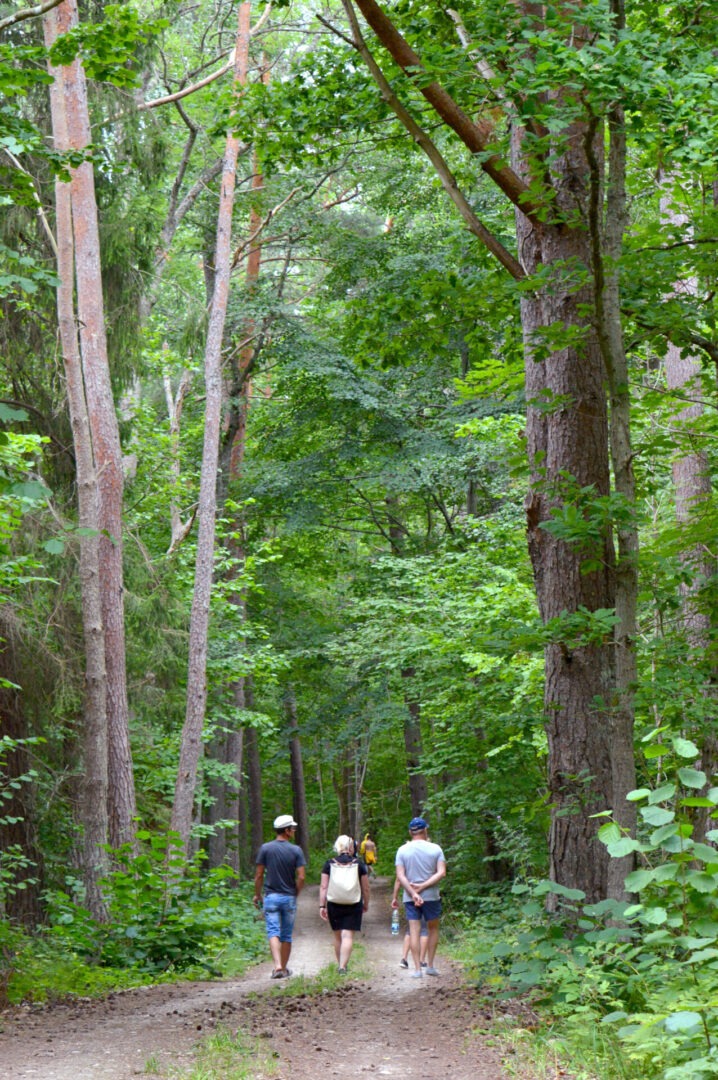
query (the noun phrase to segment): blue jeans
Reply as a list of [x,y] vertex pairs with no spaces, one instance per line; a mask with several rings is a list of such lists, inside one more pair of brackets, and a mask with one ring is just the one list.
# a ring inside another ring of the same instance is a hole
[[281,942],[291,943],[292,939],[292,934],[296,913],[297,901],[296,896],[276,893],[267,893],[264,898],[263,909],[265,917],[267,938],[278,937]]

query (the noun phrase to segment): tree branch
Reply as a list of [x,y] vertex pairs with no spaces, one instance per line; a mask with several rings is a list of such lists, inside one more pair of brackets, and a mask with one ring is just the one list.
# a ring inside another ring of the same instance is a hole
[[25,20],[42,16],[47,12],[60,4],[64,0],[46,0],[46,2],[37,5],[31,8],[22,9],[0,20],[0,33],[10,26]]
[[430,160],[445,190],[454,203],[471,232],[478,237],[516,281],[523,279],[526,275],[520,263],[482,223],[475,214],[459,186],[447,163],[434,143],[398,99],[365,42],[350,0],[342,0],[354,35],[353,46],[362,56],[384,99],[421,149]]
[[[233,48],[228,60],[221,68],[195,83],[172,94],[147,102],[142,103],[137,106],[137,111],[143,111],[178,101],[203,88],[215,81],[233,68],[235,59],[235,52]],[[250,32],[250,37],[255,34],[266,20],[271,9],[271,3],[268,3],[259,19]],[[55,0],[58,4],[61,0]]]
[[[486,157],[493,132],[492,125],[486,122],[474,123],[437,81],[420,86],[419,90],[446,124],[453,130],[472,153],[481,156],[480,166],[512,202],[538,227],[542,227],[540,216],[541,207],[528,197],[528,187],[520,177],[496,154]],[[369,25],[395,61],[408,76],[413,78],[422,65],[419,57],[374,0],[356,0],[357,5]]]

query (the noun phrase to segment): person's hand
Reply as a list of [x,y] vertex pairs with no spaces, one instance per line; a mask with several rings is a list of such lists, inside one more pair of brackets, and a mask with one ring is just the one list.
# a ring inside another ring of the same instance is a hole
[[366,912],[368,911],[369,903],[368,905],[368,902],[363,904],[363,911]]
[[394,909],[398,909],[399,905],[397,897],[393,897],[391,903],[391,908]]
[[260,907],[262,902],[262,898],[254,895],[253,899],[253,903],[255,907]]
[[321,908],[320,906],[320,916],[324,921],[328,921],[328,914],[326,906],[322,906]]

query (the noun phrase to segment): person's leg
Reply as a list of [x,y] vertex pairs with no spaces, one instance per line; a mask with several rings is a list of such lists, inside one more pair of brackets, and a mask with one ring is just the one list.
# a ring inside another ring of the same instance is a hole
[[280,910],[274,894],[266,894],[264,901],[264,911],[267,936],[273,964],[274,972],[282,970],[284,966],[282,961],[280,937],[281,931],[281,921]]
[[434,970],[434,960],[438,944],[439,934],[439,918],[428,920],[427,925],[428,934],[427,939],[427,948],[426,953],[428,969]]
[[423,922],[421,927],[420,936],[420,958],[421,966],[423,967],[427,965],[428,937],[428,932],[425,921]]
[[415,970],[420,970],[420,929],[421,925],[419,920],[412,920],[409,925],[410,927],[410,948]]
[[401,967],[408,968],[408,957],[410,950],[410,935],[408,925],[404,933],[403,942],[402,955],[400,963]]
[[340,969],[346,969],[353,947],[354,931],[345,929],[341,931],[341,941],[339,961],[339,965]]
[[278,936],[272,936],[269,940],[269,944],[274,970],[281,970],[283,966],[281,951],[281,944]]
[[339,966],[341,966],[341,944],[342,934],[341,930],[333,930],[334,942],[334,948],[337,964]]
[[287,965],[291,954],[292,946],[293,927],[296,915],[296,898],[292,896],[282,896],[279,910],[280,920],[280,958],[281,966],[285,974],[289,974]]

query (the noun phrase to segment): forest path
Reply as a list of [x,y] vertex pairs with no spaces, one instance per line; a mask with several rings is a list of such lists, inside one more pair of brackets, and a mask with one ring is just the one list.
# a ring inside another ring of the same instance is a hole
[[[231,980],[153,986],[112,995],[102,1000],[43,1007],[15,1007],[0,1014],[0,1076],[2,1080],[126,1080],[151,1073],[162,1078],[179,1077],[191,1065],[195,1043],[219,1026],[234,1033],[239,1028],[261,1039],[262,1055],[273,1059],[273,1069],[266,1074],[259,1060],[255,1080],[315,1080],[320,1070],[326,1077],[375,1076],[409,1078],[409,1080],[506,1080],[498,1051],[486,1029],[490,1019],[475,990],[462,983],[459,971],[440,954],[436,962],[442,974],[437,978],[414,979],[399,966],[401,942],[390,934],[390,879],[376,879],[362,933],[363,957],[355,966],[350,963],[350,975],[336,990],[317,995],[291,993],[293,978],[284,982],[269,981],[270,960]],[[331,931],[318,919],[318,886],[308,886],[300,896],[290,967],[295,975],[311,976],[334,962]],[[360,967],[365,977],[352,977],[352,966]]]

